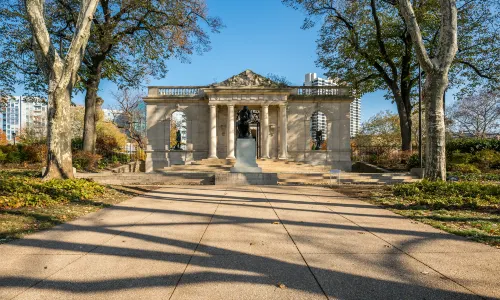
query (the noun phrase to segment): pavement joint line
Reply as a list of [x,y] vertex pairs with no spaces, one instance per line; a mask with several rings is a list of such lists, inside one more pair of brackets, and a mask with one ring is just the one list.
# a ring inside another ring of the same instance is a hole
[[[27,291],[33,288],[42,282],[60,272],[84,257],[90,254],[95,250],[108,242],[112,239],[122,234],[125,230],[125,229],[124,229],[113,235],[110,238],[98,245],[96,245],[91,249],[89,251],[85,252],[82,254],[61,254],[64,255],[76,255],[74,256],[80,255],[76,259],[52,273],[37,281],[11,298],[12,299],[16,298]],[[134,226],[148,217],[154,213],[152,212],[151,212],[141,219],[131,225],[126,227],[127,230],[128,229]],[[60,255],[58,254],[51,254],[54,255]],[[47,255],[51,255],[49,254],[44,254]],[[103,210],[106,209],[105,207]]]
[[295,241],[288,230],[283,222],[277,213],[274,207],[267,197],[266,193],[260,187],[260,190],[268,202],[274,213],[287,233],[289,237],[293,243],[307,267],[310,273],[313,277],[318,286],[327,300],[329,298],[326,292],[323,288],[318,279],[314,273],[311,268],[300,249],[298,247]]
[[[200,245],[202,240],[208,229],[208,228],[212,221],[220,205],[220,203],[218,203],[209,221],[208,222],[206,227],[195,248],[192,252],[186,265],[182,273],[176,283],[170,295],[169,300],[172,299],[173,296],[183,277],[187,269],[197,250]],[[227,188],[224,193],[224,196],[227,195]]]
[[[447,276],[431,266],[415,257],[408,252],[396,246],[365,227],[359,224],[340,213],[333,210],[328,206],[323,204],[320,204],[336,214],[352,223],[381,240],[390,245],[394,248],[400,251],[404,254],[422,264],[429,268],[438,274],[470,292],[475,295],[482,299],[488,299],[482,296],[448,276]],[[313,201],[317,203],[319,202],[309,195],[304,195]],[[354,199],[359,201],[363,201],[362,200],[350,197],[343,195],[347,198]],[[341,193],[334,191],[337,193],[341,194]],[[419,253],[418,251],[414,253]],[[429,253],[434,253],[433,251]],[[411,219],[406,218],[409,220]],[[425,253],[427,252],[422,252]]]

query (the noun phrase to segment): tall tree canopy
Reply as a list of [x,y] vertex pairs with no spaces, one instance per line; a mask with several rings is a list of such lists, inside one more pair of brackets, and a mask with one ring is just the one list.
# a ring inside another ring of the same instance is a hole
[[[418,76],[418,64],[412,37],[398,8],[398,2],[394,0],[360,0],[356,1],[338,0],[281,0],[286,4],[295,8],[304,9],[307,14],[303,27],[310,28],[320,21],[321,27],[318,42],[318,65],[327,70],[327,75],[333,78],[339,78],[351,84],[359,95],[381,89],[387,90],[387,97],[395,101],[398,110],[403,150],[411,149],[412,122],[411,115]],[[500,54],[500,4],[494,0],[463,0],[458,2],[458,25],[459,41],[458,52],[453,61],[450,77],[452,84],[468,87],[485,84],[498,85],[500,78],[500,62],[497,58]],[[415,0],[415,15],[421,30],[423,43],[428,48],[430,57],[435,57],[439,49],[440,19],[440,2],[436,0]]]
[[[186,60],[190,54],[210,50],[208,31],[217,32],[222,26],[220,19],[208,16],[208,10],[204,0],[153,0],[149,1],[137,0],[101,0],[93,19],[89,42],[79,74],[79,80],[76,87],[80,90],[85,90],[85,103],[84,150],[91,151],[95,150],[96,99],[101,79],[111,80],[121,87],[137,87],[147,76],[164,77],[167,71],[167,61],[173,57]],[[23,82],[33,91],[40,91],[43,87],[38,80],[37,66],[28,64],[32,57],[29,29],[25,31],[25,17],[20,6],[7,4],[0,6],[0,16],[5,17],[0,23],[1,28],[10,34],[0,42],[0,50],[4,56],[13,58],[0,63],[8,74],[13,74],[22,68],[24,77],[17,77],[17,83],[11,80],[17,76],[8,77],[3,80],[0,76],[0,91],[11,92],[13,84]],[[63,51],[68,47],[77,24],[78,0],[52,0],[46,11],[46,16],[49,21],[48,30],[54,38],[55,48]],[[7,0],[14,5],[17,0]],[[11,56],[16,52],[24,55]],[[13,24],[22,25],[13,27]]]
[[79,9],[74,11],[78,16],[75,26],[75,30],[68,48],[64,55],[56,50],[55,45],[48,29],[45,11],[50,8],[50,2],[41,0],[26,0],[20,4],[26,15],[32,36],[31,47],[35,57],[37,66],[48,88],[48,133],[47,137],[48,149],[47,165],[44,176],[46,178],[73,178],[71,143],[71,118],[70,107],[72,90],[77,81],[77,74],[81,64],[90,33],[91,24],[98,0],[80,0]]

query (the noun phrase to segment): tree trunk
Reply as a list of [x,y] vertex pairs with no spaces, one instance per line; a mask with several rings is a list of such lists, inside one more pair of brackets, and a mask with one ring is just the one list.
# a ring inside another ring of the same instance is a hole
[[57,88],[53,91],[49,91],[48,98],[48,135],[47,139],[48,149],[47,166],[43,177],[45,180],[55,178],[74,178],[73,172],[72,159],[71,136],[68,132],[71,132],[71,119],[70,104],[72,85],[65,88]]
[[393,90],[393,93],[397,107],[399,117],[401,134],[402,148],[403,151],[412,151],[412,127],[411,112],[407,114],[407,110],[405,106],[405,101],[410,99],[404,99],[399,90]]
[[443,101],[443,94],[448,85],[448,78],[447,73],[434,71],[427,74],[423,91],[424,97],[426,125],[427,138],[425,154],[426,154],[425,171],[425,178],[434,181],[439,180],[446,181],[446,164],[445,141],[445,123]]
[[96,137],[97,109],[97,93],[99,86],[101,78],[101,67],[102,63],[97,63],[96,67],[90,69],[89,79],[86,83],[85,110],[84,120],[83,143],[83,150],[90,152],[95,153],[96,149]]

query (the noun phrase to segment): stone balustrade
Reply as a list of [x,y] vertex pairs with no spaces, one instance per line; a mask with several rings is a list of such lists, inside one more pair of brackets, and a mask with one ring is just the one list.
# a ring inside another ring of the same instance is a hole
[[320,96],[324,95],[341,96],[352,96],[351,89],[350,87],[328,86],[299,86],[297,87],[292,87],[291,95],[302,96]]
[[156,97],[158,96],[177,97],[181,96],[190,97],[201,95],[203,92],[200,86],[156,86],[154,87],[149,87],[148,96]]
[[[289,91],[290,95],[303,97],[328,96],[352,96],[352,92],[350,87],[328,86],[288,86],[281,89]],[[211,88],[210,86],[150,86],[148,92],[148,97],[194,97],[203,95],[204,89]]]

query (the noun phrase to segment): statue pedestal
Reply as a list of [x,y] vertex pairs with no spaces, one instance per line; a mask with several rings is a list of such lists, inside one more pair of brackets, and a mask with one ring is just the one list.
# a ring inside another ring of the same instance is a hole
[[230,170],[231,173],[262,173],[262,169],[257,165],[256,158],[256,147],[255,140],[252,138],[247,139],[243,138],[238,138],[236,142],[236,162],[234,166]]

